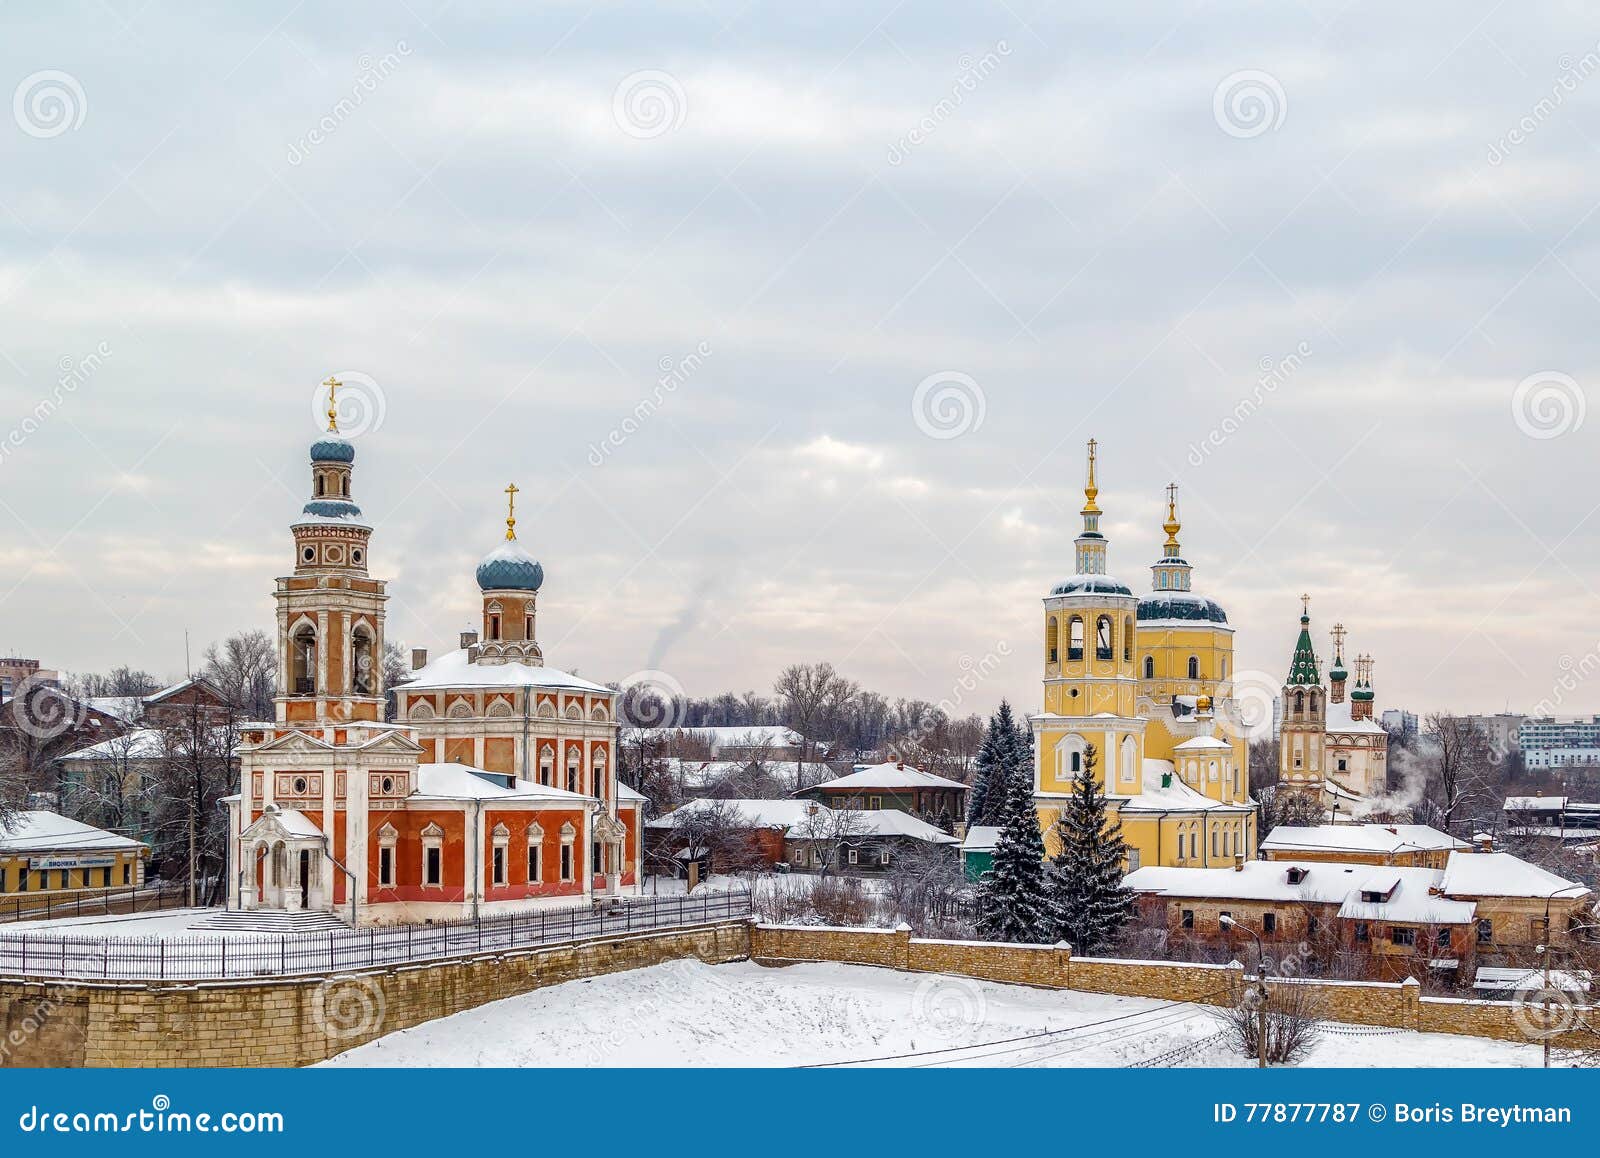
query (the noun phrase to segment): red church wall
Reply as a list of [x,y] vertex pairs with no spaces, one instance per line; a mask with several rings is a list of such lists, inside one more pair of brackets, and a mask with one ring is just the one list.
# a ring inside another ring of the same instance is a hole
[[[589,854],[582,846],[583,812],[574,810],[524,811],[488,810],[485,816],[485,845],[483,867],[487,901],[576,896],[583,895],[583,874]],[[493,829],[503,823],[509,832],[506,850],[506,885],[493,886]],[[569,822],[578,834],[573,843],[574,880],[567,882],[560,881],[561,828]],[[536,822],[544,833],[540,848],[540,881],[529,882],[527,829]]]
[[[465,845],[465,814],[455,811],[397,811],[381,815],[374,813],[368,843],[367,874],[369,903],[386,901],[459,902],[466,897],[464,862]],[[431,824],[437,824],[444,832],[441,861],[441,886],[423,886],[423,831]],[[394,850],[394,888],[379,888],[379,856],[382,843],[377,834],[386,822],[398,832]]]
[[516,774],[515,739],[490,737],[484,741],[484,768],[489,771],[506,774]]
[[444,763],[458,763],[473,766],[475,759],[475,740],[470,737],[446,738],[444,742]]

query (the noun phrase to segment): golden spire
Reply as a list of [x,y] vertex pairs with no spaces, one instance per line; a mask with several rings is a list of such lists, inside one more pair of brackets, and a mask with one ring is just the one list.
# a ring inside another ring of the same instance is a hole
[[335,377],[331,375],[322,385],[327,386],[329,391],[329,407],[327,414],[329,420],[328,433],[338,433],[337,416],[336,391],[343,384]]
[[1168,556],[1177,556],[1179,552],[1179,544],[1177,534],[1181,528],[1176,509],[1177,483],[1172,483],[1167,486],[1168,511],[1167,520],[1163,526],[1167,536],[1166,548]]
[[507,522],[506,541],[516,541],[515,528],[516,524],[515,511],[515,501],[519,488],[513,483],[508,486],[505,492],[508,496],[509,502]]
[[1088,454],[1088,480],[1085,489],[1086,503],[1083,509],[1083,514],[1096,514],[1100,513],[1096,500],[1098,495],[1098,489],[1095,470],[1096,466],[1097,440],[1092,438],[1087,442]]

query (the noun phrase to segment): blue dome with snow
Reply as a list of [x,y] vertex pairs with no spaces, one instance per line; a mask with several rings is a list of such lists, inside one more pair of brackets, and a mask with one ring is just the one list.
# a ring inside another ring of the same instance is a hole
[[349,441],[335,436],[322,438],[311,446],[311,461],[316,462],[352,463],[355,456],[355,449]]
[[480,590],[514,590],[536,592],[540,589],[544,580],[544,568],[515,541],[509,541],[484,557],[477,568],[476,577]]

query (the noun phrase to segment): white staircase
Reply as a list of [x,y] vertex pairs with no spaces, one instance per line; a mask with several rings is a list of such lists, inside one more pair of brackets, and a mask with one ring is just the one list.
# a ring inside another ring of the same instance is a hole
[[255,910],[226,910],[218,912],[190,927],[197,931],[221,931],[272,934],[291,934],[314,933],[349,929],[348,925],[329,912],[303,910],[291,912],[281,910],[259,909]]

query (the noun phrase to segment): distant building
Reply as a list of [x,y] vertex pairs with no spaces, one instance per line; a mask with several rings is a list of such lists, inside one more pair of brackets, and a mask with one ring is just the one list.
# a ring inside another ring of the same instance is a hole
[[89,826],[49,811],[23,811],[15,814],[9,828],[0,824],[0,894],[14,895],[138,887],[144,883],[145,864],[151,851],[143,843]]
[[1507,835],[1517,837],[1546,837],[1569,841],[1594,841],[1600,834],[1600,803],[1575,802],[1566,796],[1507,797],[1503,807]]
[[1420,733],[1419,717],[1415,713],[1402,709],[1385,709],[1381,715],[1381,722],[1383,727],[1392,734],[1397,734],[1405,744],[1414,743]]
[[1529,770],[1543,770],[1600,766],[1600,715],[1586,719],[1524,718],[1519,726],[1519,741],[1524,763]]
[[903,763],[886,763],[821,783],[797,793],[836,809],[895,810],[922,817],[947,828],[962,822],[965,816],[968,785],[916,769]]
[[1149,867],[1130,874],[1125,883],[1141,897],[1141,910],[1175,941],[1189,941],[1239,952],[1255,935],[1265,943],[1308,943],[1316,956],[1341,957],[1375,977],[1440,974],[1470,982],[1481,965],[1526,958],[1547,941],[1562,957],[1573,947],[1574,933],[1595,897],[1588,889],[1507,854],[1455,851],[1436,867],[1379,866],[1363,861],[1310,859],[1252,861],[1231,869]]
[[976,883],[992,868],[994,851],[998,843],[1001,828],[988,826],[974,826],[969,828],[963,841],[960,852],[964,875],[969,882]]
[[1468,716],[1468,718],[1486,738],[1496,759],[1502,759],[1521,751],[1520,731],[1527,718],[1520,714],[1508,713]]
[[15,657],[0,658],[0,701],[8,700],[26,683],[38,683],[53,687],[59,687],[60,681],[59,672],[42,669],[38,660]]

